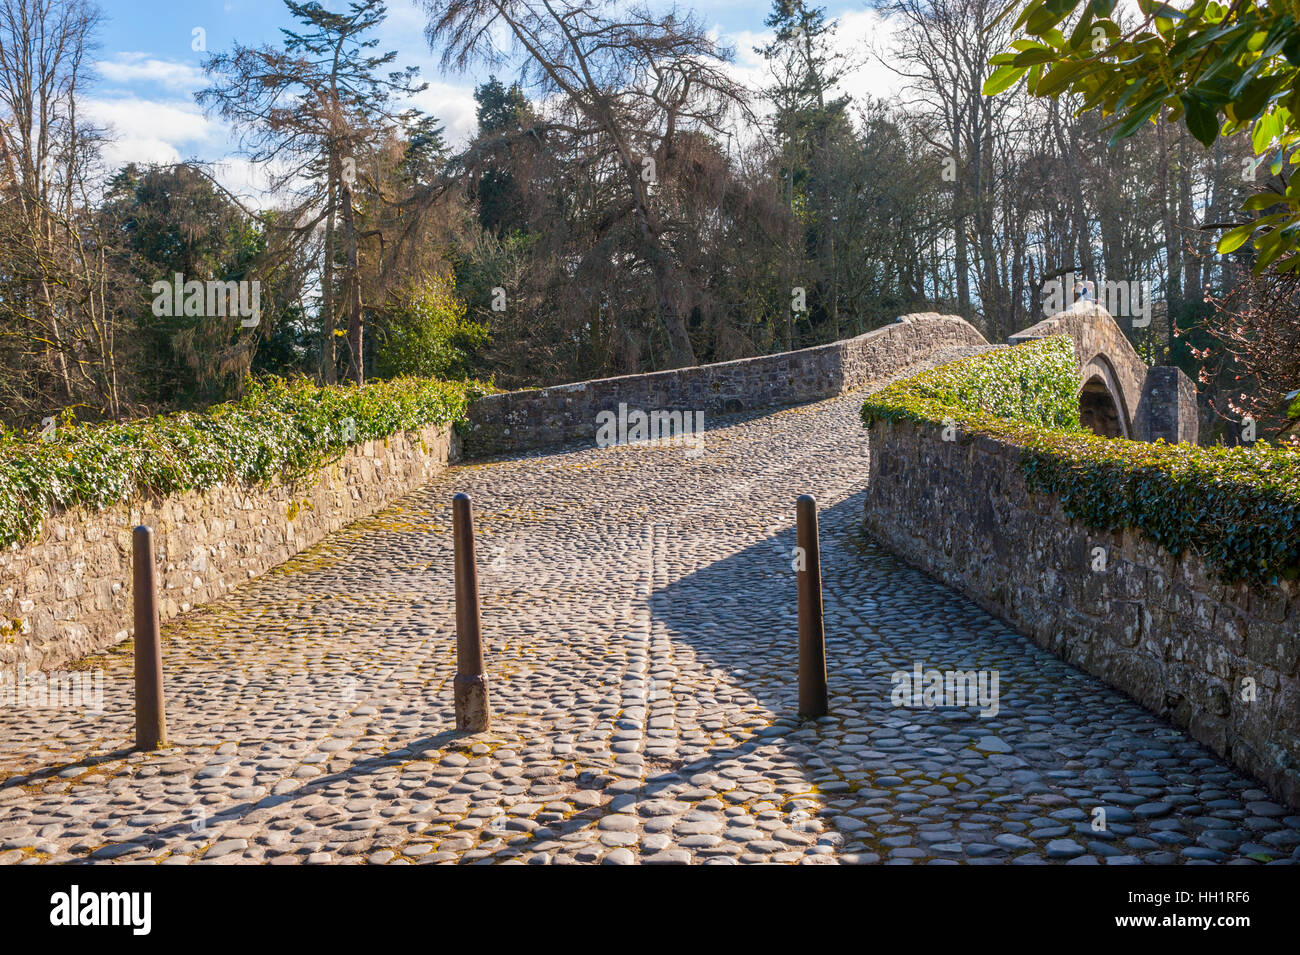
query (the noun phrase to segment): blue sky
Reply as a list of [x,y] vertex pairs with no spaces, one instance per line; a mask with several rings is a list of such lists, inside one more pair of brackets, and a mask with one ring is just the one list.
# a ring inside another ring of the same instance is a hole
[[[194,159],[220,163],[220,175],[228,184],[251,199],[260,190],[257,171],[238,155],[238,143],[223,123],[204,115],[194,102],[193,93],[207,84],[200,65],[206,53],[228,49],[235,40],[252,45],[281,42],[280,28],[292,24],[282,0],[100,0],[105,19],[99,35],[98,80],[85,108],[96,121],[110,127],[113,141],[105,156],[112,166],[126,161],[161,162]],[[442,120],[454,145],[463,143],[474,129],[473,88],[485,75],[444,75],[423,37],[424,15],[413,0],[389,0],[389,17],[379,33],[383,49],[398,51],[398,65],[418,65],[429,88],[414,104]],[[691,6],[702,20],[737,51],[735,71],[751,82],[762,82],[761,61],[751,50],[764,39],[768,4],[741,0],[710,0]],[[841,20],[840,44],[862,54],[873,41],[881,48],[886,32],[862,0],[827,0],[827,15]],[[893,80],[879,64],[868,64],[846,84],[850,92],[870,90],[879,95]],[[345,10],[344,0],[324,0],[328,9]]]

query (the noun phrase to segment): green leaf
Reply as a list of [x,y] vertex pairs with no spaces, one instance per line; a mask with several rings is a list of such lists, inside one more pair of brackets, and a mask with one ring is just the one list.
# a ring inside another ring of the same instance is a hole
[[1249,197],[1242,205],[1242,210],[1257,211],[1276,205],[1285,204],[1290,200],[1286,197],[1270,191]]
[[1287,61],[1294,66],[1300,66],[1300,30],[1289,37],[1283,45],[1282,52]]
[[1082,50],[1091,44],[1091,28],[1094,16],[1091,5],[1085,7],[1069,38],[1069,48],[1076,50]]
[[1275,76],[1265,76],[1251,81],[1233,101],[1233,115],[1235,119],[1243,121],[1252,119],[1259,115],[1267,105],[1273,92],[1277,86],[1279,79]]
[[1027,50],[1016,55],[1011,64],[1016,67],[1027,67],[1050,62],[1056,59],[1057,55],[1055,51],[1045,48]]
[[1207,147],[1211,146],[1218,137],[1220,125],[1217,113],[1213,107],[1190,94],[1184,94],[1180,99],[1184,106],[1187,128],[1197,140]]
[[982,87],[982,93],[987,96],[993,96],[1004,91],[1017,83],[1024,74],[1027,69],[1009,65],[1005,65],[1000,67],[991,74]]
[[1161,18],[1173,20],[1186,20],[1185,13],[1159,0],[1138,0],[1138,5],[1142,12],[1148,16],[1155,18]]
[[1026,32],[1032,35],[1042,36],[1053,28],[1073,10],[1080,0],[1045,0],[1041,7],[1037,8],[1027,19],[1025,25]]
[[1256,223],[1247,223],[1234,228],[1220,238],[1217,244],[1217,251],[1221,254],[1228,254],[1235,251],[1249,239],[1256,227]]
[[1072,83],[1074,79],[1093,67],[1093,63],[1086,61],[1062,64],[1050,70],[1034,88],[1035,95],[1042,96],[1053,96]]
[[[1032,0],[1023,7],[1010,32],[1015,33],[1025,25],[1028,19],[1042,4],[1043,0]],[[1008,6],[994,19],[994,26],[1019,5],[1019,0],[1010,0]]]
[[1111,146],[1130,136],[1151,119],[1164,103],[1164,90],[1160,90],[1149,95],[1132,108],[1131,112],[1120,124],[1109,140]]
[[1254,129],[1252,133],[1252,144],[1256,155],[1263,154],[1269,145],[1281,132],[1281,118],[1278,111],[1275,110],[1260,117],[1256,120]]
[[1293,247],[1294,239],[1294,229],[1278,228],[1261,237],[1255,239],[1254,244],[1259,255],[1256,265],[1256,272],[1262,272],[1283,254]]

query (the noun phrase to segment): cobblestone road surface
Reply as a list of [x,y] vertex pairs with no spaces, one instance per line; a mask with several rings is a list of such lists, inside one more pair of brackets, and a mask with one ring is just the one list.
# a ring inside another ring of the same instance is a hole
[[[1200,745],[1093,679],[1038,649],[969,602],[900,563],[859,534],[867,460],[856,395],[766,415],[712,421],[704,455],[691,459],[682,448],[597,448],[455,467],[434,483],[247,586],[233,599],[175,622],[164,631],[170,749],[132,755],[130,650],[122,649],[84,663],[104,670],[105,711],[0,709],[0,863],[108,861],[154,864],[303,863],[1047,863],[1294,862],[1300,855],[1300,820]],[[475,499],[494,728],[484,737],[457,736],[451,713],[454,639],[449,499],[461,490]],[[808,725],[795,720],[796,607],[791,555],[795,496],[809,491],[820,503],[832,716]],[[922,669],[998,671],[999,711],[891,706],[891,672]]]

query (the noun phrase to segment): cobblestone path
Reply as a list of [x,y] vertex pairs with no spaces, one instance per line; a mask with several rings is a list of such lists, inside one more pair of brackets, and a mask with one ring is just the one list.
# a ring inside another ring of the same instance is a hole
[[[681,447],[591,449],[455,467],[429,486],[243,588],[234,598],[164,629],[170,749],[132,754],[130,651],[121,649],[84,664],[104,668],[105,712],[0,709],[0,863],[111,861],[162,864],[352,862],[613,863],[1046,863],[1294,862],[1300,855],[1300,820],[1201,746],[1096,681],[1040,650],[961,597],[903,565],[859,534],[867,460],[856,395],[766,415],[713,421],[704,455],[691,459]],[[460,490],[475,499],[494,730],[483,737],[457,736],[451,714],[454,641],[449,499]],[[809,491],[820,503],[832,717],[803,725],[795,719],[796,584],[791,564],[795,496]],[[936,668],[998,671],[999,710],[891,706],[891,673]]]

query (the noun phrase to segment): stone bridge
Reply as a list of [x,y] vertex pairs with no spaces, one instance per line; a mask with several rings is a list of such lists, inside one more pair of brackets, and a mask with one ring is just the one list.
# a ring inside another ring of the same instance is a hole
[[[103,676],[101,710],[0,707],[0,864],[115,860],[166,865],[242,863],[823,863],[1118,864],[1211,861],[1293,863],[1300,855],[1300,818],[1193,737],[1025,637],[976,603],[905,564],[862,532],[872,453],[857,414],[864,394],[900,376],[987,347],[964,322],[936,317],[908,321],[828,358],[830,395],[779,411],[755,408],[710,420],[702,456],[671,446],[592,447],[592,440],[450,465],[388,504],[164,629],[170,749],[131,753],[131,655],[125,644],[77,665]],[[453,730],[454,627],[449,501],[462,490],[475,500],[494,729],[478,737]],[[808,723],[796,719],[793,499],[808,491],[820,505],[831,716]],[[996,673],[1000,690],[981,706],[934,707],[897,694],[898,675],[919,671]],[[683,376],[724,401],[733,375],[768,381],[771,397],[790,387],[787,355],[772,363]],[[217,551],[202,546],[203,571],[179,544],[166,548],[179,595],[187,579],[212,574]],[[357,487],[383,486],[396,443],[363,450]],[[877,343],[901,336],[906,362],[889,364]],[[260,536],[275,535],[274,500],[256,514]],[[571,408],[606,385],[567,389]],[[1116,380],[1117,392],[1131,408],[1131,384]],[[652,384],[671,401],[672,376]]]
[[[590,439],[598,413],[615,410],[621,402],[631,407],[692,409],[718,415],[809,402],[854,390],[893,374],[943,347],[989,347],[988,341],[972,326],[958,316],[920,313],[902,316],[894,323],[856,338],[796,351],[649,374],[619,377],[492,395],[474,404],[465,437],[465,451],[470,456],[522,451]],[[1196,442],[1198,423],[1195,386],[1175,367],[1147,368],[1112,317],[1099,306],[1079,304],[1009,338],[1012,346],[1034,338],[1065,334],[1074,339],[1080,368],[1080,406],[1083,423],[1099,434],[1147,441]]]
[[1169,443],[1197,442],[1198,420],[1195,385],[1177,368],[1166,366],[1148,368],[1109,313],[1096,304],[1078,303],[1074,308],[1061,312],[1011,336],[1009,344],[1016,345],[1033,339],[1063,334],[1073,339],[1080,370],[1080,407],[1082,424],[1099,435],[1145,441],[1164,440]]

